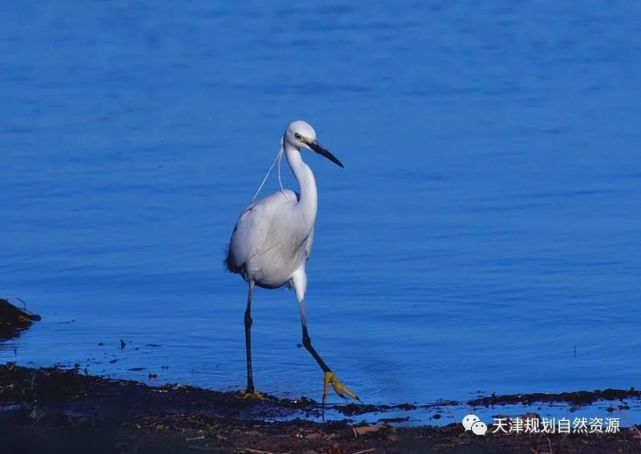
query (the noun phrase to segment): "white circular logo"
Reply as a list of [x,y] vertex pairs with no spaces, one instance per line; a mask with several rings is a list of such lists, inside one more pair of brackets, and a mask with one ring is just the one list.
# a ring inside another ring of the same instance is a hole
[[462,423],[466,431],[472,430],[473,424],[481,420],[480,419],[479,417],[473,414],[469,414],[463,418]]
[[477,435],[485,435],[487,431],[487,426],[484,422],[480,421],[478,421],[473,424],[471,429],[474,434]]

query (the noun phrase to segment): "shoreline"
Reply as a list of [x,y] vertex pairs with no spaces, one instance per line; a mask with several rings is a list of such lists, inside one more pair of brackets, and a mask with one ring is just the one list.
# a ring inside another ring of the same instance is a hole
[[[569,392],[554,394],[539,393],[480,397],[467,401],[439,401],[429,405],[379,405],[351,403],[323,406],[308,397],[295,400],[266,396],[265,400],[245,399],[237,392],[224,392],[177,384],[152,386],[136,381],[91,375],[79,368],[45,367],[39,368],[25,367],[8,362],[0,366],[0,450],[5,452],[70,453],[79,452],[240,452],[270,454],[279,452],[364,453],[438,452],[517,453],[641,452],[641,430],[631,421],[617,433],[562,434],[530,433],[495,434],[490,430],[482,437],[468,431],[450,414],[451,424],[401,427],[406,418],[385,418],[396,411],[426,410],[432,413],[431,421],[442,421],[447,415],[447,407],[460,406],[472,409],[490,409],[497,413],[511,405],[522,410],[523,418],[542,419],[536,414],[526,412],[527,406],[535,403],[550,404],[563,403],[581,407],[608,400],[613,410],[630,408],[625,400],[641,401],[641,392],[633,388]],[[0,341],[17,336],[41,318],[0,298],[0,322],[4,323],[5,335]],[[375,415],[377,420],[363,421],[364,415]],[[325,411],[332,418],[324,421]]]
[[[375,423],[356,423],[348,417],[371,412],[375,406],[354,404],[327,406],[347,416],[341,421],[309,421],[320,416],[321,406],[313,400],[288,400],[268,396],[265,400],[243,399],[238,393],[213,391],[179,384],[169,384],[153,387],[135,381],[106,378],[82,374],[78,369],[30,368],[8,363],[0,366],[0,447],[7,452],[189,452],[193,451],[274,453],[279,452],[489,452],[587,452],[641,452],[641,432],[636,428],[622,428],[619,433],[588,434],[494,434],[489,431],[485,436],[478,436],[464,430],[459,422],[441,426],[396,427],[383,418]],[[639,391],[610,390],[605,393],[637,398]],[[531,401],[535,395],[519,395],[520,399]],[[498,402],[502,397],[494,395],[487,404]],[[564,393],[567,398],[574,399],[578,393]],[[578,392],[582,396],[595,397],[594,393]],[[504,396],[509,401],[517,396]]]

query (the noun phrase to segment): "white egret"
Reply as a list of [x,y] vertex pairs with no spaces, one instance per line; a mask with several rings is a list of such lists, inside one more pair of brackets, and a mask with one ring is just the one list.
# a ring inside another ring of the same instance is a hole
[[358,399],[356,395],[341,383],[313,347],[308,332],[304,304],[307,281],[305,266],[310,255],[317,212],[317,189],[314,175],[301,156],[301,149],[313,151],[327,158],[342,168],[342,163],[316,140],[316,133],[308,123],[299,120],[289,124],[283,136],[281,153],[285,154],[290,167],[300,187],[300,194],[287,190],[278,191],[246,207],[240,215],[232,234],[225,265],[231,272],[240,274],[248,285],[247,305],[244,318],[245,328],[247,375],[247,387],[244,395],[259,397],[254,388],[251,357],[251,307],[254,287],[275,288],[288,284],[294,288],[300,311],[303,344],[324,372],[323,405],[326,400],[330,384],[340,397]]

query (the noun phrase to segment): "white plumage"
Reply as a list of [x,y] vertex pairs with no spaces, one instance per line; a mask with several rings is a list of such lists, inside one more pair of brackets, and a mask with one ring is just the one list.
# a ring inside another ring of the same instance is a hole
[[232,271],[254,280],[256,285],[267,288],[276,288],[288,283],[295,271],[304,266],[311,250],[314,226],[304,219],[298,205],[299,195],[288,189],[274,193],[247,207],[240,216],[231,238],[228,260],[228,268]]
[[251,307],[254,285],[273,289],[290,283],[294,289],[299,305],[303,335],[303,344],[324,371],[323,403],[325,402],[330,383],[339,396],[357,398],[355,394],[341,384],[312,346],[308,333],[304,305],[307,278],[304,266],[311,253],[317,209],[317,188],[313,173],[301,156],[302,148],[322,155],[341,167],[343,163],[317,142],[315,130],[307,123],[299,120],[289,124],[283,136],[282,150],[300,187],[300,194],[287,190],[281,190],[249,205],[240,215],[231,237],[226,263],[230,271],[241,275],[248,285],[248,296],[245,323],[247,372],[247,396],[258,396],[254,388],[251,361]]

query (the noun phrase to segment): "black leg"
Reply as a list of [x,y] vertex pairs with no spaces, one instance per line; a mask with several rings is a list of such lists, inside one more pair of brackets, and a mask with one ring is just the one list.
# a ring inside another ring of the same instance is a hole
[[251,328],[252,324],[251,311],[251,306],[253,295],[254,281],[248,281],[248,290],[247,307],[245,312],[244,321],[245,329],[246,351],[247,379],[247,385],[246,392],[251,395],[255,392],[253,380],[251,354]]
[[[294,273],[291,281],[296,292],[297,301],[299,305],[301,322],[303,339],[303,344],[308,352],[309,352],[324,372],[323,385],[322,407],[324,408],[330,385],[339,396],[345,398],[348,396],[354,399],[359,400],[357,396],[350,390],[340,383],[334,374],[313,347],[307,329],[307,324],[304,306],[304,298],[306,287],[306,276],[303,268]],[[322,415],[324,419],[324,409]]]
[[315,350],[312,345],[311,340],[309,336],[307,328],[305,322],[302,326],[303,340],[303,344],[307,350],[313,357],[319,365],[324,372],[330,372],[330,369]]

